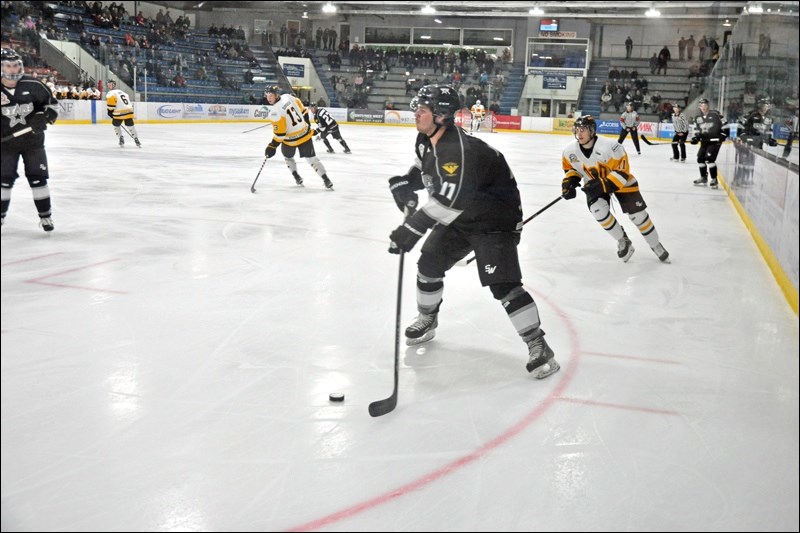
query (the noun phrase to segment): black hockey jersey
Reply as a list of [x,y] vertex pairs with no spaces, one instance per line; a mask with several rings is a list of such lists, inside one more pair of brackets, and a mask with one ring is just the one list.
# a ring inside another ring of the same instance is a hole
[[449,126],[434,147],[427,135],[421,133],[417,136],[415,150],[417,159],[415,165],[419,172],[409,173],[420,177],[415,189],[427,188],[429,199],[413,217],[422,219],[423,224],[429,228],[438,223],[458,228],[470,234],[498,231],[521,231],[522,211],[520,194],[513,174],[503,155],[480,139],[469,135],[456,126]]
[[322,108],[317,108],[316,118],[315,116],[318,125],[317,129],[320,133],[333,130],[334,128],[338,128],[338,123],[330,114],[326,109]]
[[698,114],[695,118],[696,134],[702,142],[723,142],[728,134],[722,129],[725,123],[718,111],[714,110],[709,110],[707,114]]
[[30,142],[31,139],[38,138],[40,143],[43,139],[42,130],[46,129],[46,124],[55,122],[58,115],[58,103],[50,90],[40,81],[25,74],[17,83],[15,88],[11,89],[3,85],[0,97],[2,108],[2,121],[0,127],[3,139],[33,125],[35,132],[9,140],[8,142]]

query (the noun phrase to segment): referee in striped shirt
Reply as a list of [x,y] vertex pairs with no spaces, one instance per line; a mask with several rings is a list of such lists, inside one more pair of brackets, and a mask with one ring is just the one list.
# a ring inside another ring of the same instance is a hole
[[686,157],[686,151],[685,144],[688,133],[688,121],[685,115],[682,114],[681,105],[677,103],[673,105],[673,115],[672,120],[674,127],[674,135],[671,143],[673,154],[671,161],[679,161],[685,163]]

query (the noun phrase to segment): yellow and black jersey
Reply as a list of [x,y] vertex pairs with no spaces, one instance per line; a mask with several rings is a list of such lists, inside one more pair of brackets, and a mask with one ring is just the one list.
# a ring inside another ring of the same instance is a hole
[[283,94],[275,104],[271,106],[268,119],[273,123],[273,141],[296,147],[312,139],[313,131],[310,126],[307,109],[299,99],[289,94]]
[[624,148],[618,142],[602,137],[597,137],[588,157],[577,141],[570,143],[564,150],[562,156],[562,167],[567,177],[577,176],[583,179],[581,184],[585,185],[592,179],[599,178],[611,180],[618,188],[617,192],[624,193],[639,191],[638,182],[631,172],[628,157]]
[[473,116],[477,117],[482,118],[484,117],[486,112],[485,107],[481,104],[476,104],[472,106],[470,110]]
[[113,118],[119,120],[134,119],[134,114],[133,105],[128,95],[123,90],[115,89],[108,92],[106,97],[107,109],[113,113]]

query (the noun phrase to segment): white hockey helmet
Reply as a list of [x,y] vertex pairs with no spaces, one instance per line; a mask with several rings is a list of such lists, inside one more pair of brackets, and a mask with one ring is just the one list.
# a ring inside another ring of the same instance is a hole
[[481,105],[481,100],[479,99],[476,100],[476,105]]

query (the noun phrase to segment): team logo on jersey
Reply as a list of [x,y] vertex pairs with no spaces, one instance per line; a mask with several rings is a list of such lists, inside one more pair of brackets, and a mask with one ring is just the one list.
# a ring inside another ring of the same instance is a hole
[[18,124],[26,124],[25,118],[33,111],[34,107],[32,103],[26,103],[22,104],[17,104],[12,107],[2,107],[2,114],[9,119],[9,127],[13,127]]
[[451,163],[445,163],[441,168],[450,176],[454,175],[458,170],[460,165],[454,162],[449,162]]
[[575,163],[579,162],[578,161],[578,159],[577,155],[573,153],[574,154],[570,154],[569,158],[570,162]]
[[485,265],[484,269],[487,274],[494,274],[495,270],[496,270],[497,266],[492,266],[488,264],[486,265]]

